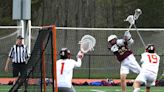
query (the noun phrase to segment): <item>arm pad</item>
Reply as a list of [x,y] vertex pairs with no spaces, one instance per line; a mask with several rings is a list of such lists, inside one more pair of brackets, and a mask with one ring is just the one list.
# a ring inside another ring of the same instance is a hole
[[124,37],[126,41],[127,40],[131,39],[131,35],[129,31],[127,31],[124,33]]
[[127,42],[128,45],[130,45],[134,43],[134,41],[131,37]]
[[128,43],[126,44],[130,45],[134,43],[134,40],[133,40],[129,31],[126,31],[124,34],[124,40]]
[[116,44],[111,47],[111,51],[114,52],[118,51],[118,47],[119,48]]

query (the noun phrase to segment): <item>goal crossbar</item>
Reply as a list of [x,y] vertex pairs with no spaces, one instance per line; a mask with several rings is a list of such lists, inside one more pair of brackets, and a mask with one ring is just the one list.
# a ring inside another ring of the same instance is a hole
[[[124,31],[129,29],[127,28],[92,28],[78,27],[56,27],[57,30],[101,30],[99,31],[104,30],[108,30],[111,31],[109,30],[116,31]],[[138,28],[139,31],[164,31],[164,28]],[[0,29],[13,29],[16,28],[14,29],[18,28],[22,28],[22,26],[0,26]],[[44,26],[31,26],[31,29],[40,29],[44,28]],[[136,31],[136,29],[135,28],[131,28],[131,31]]]

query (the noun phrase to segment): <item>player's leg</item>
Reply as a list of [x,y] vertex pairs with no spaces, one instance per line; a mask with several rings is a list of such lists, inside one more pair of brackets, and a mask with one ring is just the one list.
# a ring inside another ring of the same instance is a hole
[[[18,79],[19,73],[19,69],[17,64],[13,63],[12,65],[13,69],[13,77],[15,78],[14,85]],[[15,91],[14,89],[14,92],[18,92],[17,88]]]
[[141,85],[140,81],[134,81],[133,88],[134,88],[133,92],[140,92],[140,85]]
[[21,82],[23,82],[25,91],[23,92],[27,92],[28,82],[28,80],[26,80],[27,74],[27,65],[25,64],[21,64],[20,69],[21,69],[20,72],[21,78]]
[[146,92],[150,92],[150,87],[146,87]]
[[14,85],[16,81],[19,75],[19,68],[17,64],[14,63],[12,64],[13,68],[13,77],[16,78],[16,80],[14,81]]
[[128,73],[129,75],[129,70],[126,64],[126,60],[125,60],[121,62],[120,74],[121,86],[122,92],[126,92],[126,78]]
[[133,54],[129,56],[128,57],[128,62],[129,60],[128,65],[129,69],[135,73],[139,74],[141,69],[140,65],[138,64]]
[[[149,92],[150,92],[150,90],[151,86],[155,86],[155,82],[157,77],[157,75],[150,72],[151,73],[147,73],[146,77],[147,79],[146,86],[146,90],[144,91]],[[151,75],[151,76],[150,77],[150,75]]]
[[140,87],[141,83],[146,83],[146,80],[145,73],[141,72],[140,73],[135,80],[133,86],[134,89],[133,92],[140,92]]
[[120,76],[121,82],[121,86],[122,92],[126,92],[126,80],[127,74],[121,74]]

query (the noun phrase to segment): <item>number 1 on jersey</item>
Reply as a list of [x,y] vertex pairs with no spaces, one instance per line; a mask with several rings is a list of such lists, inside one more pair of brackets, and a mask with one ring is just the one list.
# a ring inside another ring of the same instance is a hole
[[61,69],[60,75],[61,74],[62,75],[63,74],[64,66],[65,63],[60,63],[62,64]]
[[149,62],[152,63],[157,63],[158,61],[158,59],[156,55],[149,55],[151,54],[147,55],[149,59]]

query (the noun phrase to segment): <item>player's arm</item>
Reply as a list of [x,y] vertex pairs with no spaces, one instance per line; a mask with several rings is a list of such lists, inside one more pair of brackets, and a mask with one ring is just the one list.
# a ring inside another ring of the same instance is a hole
[[124,39],[127,44],[130,45],[134,43],[134,40],[133,40],[131,35],[129,31],[126,31],[124,34]]
[[83,54],[80,50],[77,55],[77,62],[75,62],[75,67],[81,67],[82,61],[83,56],[84,58],[84,52]]
[[8,56],[5,66],[5,72],[8,72],[8,68],[10,61],[11,63],[11,58],[9,57]]
[[5,69],[3,69],[7,72],[8,71],[9,61],[10,63],[12,59],[14,54],[13,51],[14,53],[14,48],[12,47],[10,51],[5,65]]
[[140,62],[142,64],[144,62],[145,58],[144,52],[142,55],[141,53],[141,57]]
[[117,52],[119,49],[118,45],[116,44],[114,45],[109,49],[114,53]]
[[125,44],[125,40],[123,39],[118,39],[116,43],[118,46],[124,46]]

